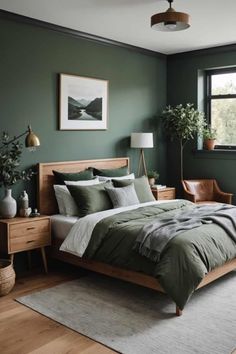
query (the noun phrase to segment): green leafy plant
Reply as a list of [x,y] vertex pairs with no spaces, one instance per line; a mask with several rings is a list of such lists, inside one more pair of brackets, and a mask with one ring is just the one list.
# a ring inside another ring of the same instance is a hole
[[192,140],[198,134],[202,134],[203,130],[206,125],[204,117],[204,113],[200,112],[193,107],[195,106],[191,103],[187,103],[185,106],[180,104],[174,107],[167,106],[162,115],[163,119],[164,126],[167,132],[167,134],[171,136],[171,138],[178,138],[180,145],[180,161],[181,179],[183,179],[183,151],[187,141]]
[[30,180],[34,173],[31,169],[24,171],[26,170],[21,171],[19,170],[20,160],[22,152],[22,145],[19,141],[11,142],[9,135],[4,131],[1,138],[0,151],[0,186],[4,186],[4,187],[8,188],[13,185],[20,180]]
[[147,170],[147,177],[150,178],[154,178],[156,181],[159,177],[159,173],[158,175],[157,171],[153,170],[149,170],[148,172]]
[[212,128],[209,126],[206,128],[204,128],[202,133],[204,141],[205,140],[209,139],[213,140],[211,139],[216,139],[217,135],[217,133],[216,129]]

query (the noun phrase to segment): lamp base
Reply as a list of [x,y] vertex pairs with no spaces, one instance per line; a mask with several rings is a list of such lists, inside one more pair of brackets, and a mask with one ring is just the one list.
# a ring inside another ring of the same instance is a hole
[[138,176],[144,175],[143,174],[147,176],[146,161],[145,163],[144,151],[142,147],[140,150],[139,164],[138,167]]

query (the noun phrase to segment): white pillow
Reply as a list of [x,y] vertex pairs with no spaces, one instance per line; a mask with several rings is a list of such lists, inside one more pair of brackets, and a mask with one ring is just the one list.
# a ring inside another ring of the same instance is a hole
[[66,185],[54,185],[55,195],[57,200],[59,211],[60,214],[68,216],[77,216],[78,214],[78,210],[77,206]]
[[[68,216],[77,216],[78,214],[78,208],[66,185],[54,185],[55,195],[57,200],[59,211],[60,214]],[[95,178],[91,180],[75,181],[66,181],[64,182],[68,185],[90,185],[99,184],[99,178]]]
[[135,179],[135,177],[134,173],[131,173],[131,174],[123,176],[116,177],[112,176],[114,177],[100,176],[95,176],[99,178],[99,181],[109,181],[113,179],[120,180],[131,179]]
[[73,185],[84,186],[95,185],[100,183],[98,177],[96,177],[90,180],[74,181],[65,181],[65,184],[68,185]]

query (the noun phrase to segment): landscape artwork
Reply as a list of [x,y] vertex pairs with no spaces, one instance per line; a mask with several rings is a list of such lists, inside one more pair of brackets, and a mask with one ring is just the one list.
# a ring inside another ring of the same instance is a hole
[[108,81],[94,78],[90,78],[66,74],[60,74],[60,130],[107,130],[108,92]]

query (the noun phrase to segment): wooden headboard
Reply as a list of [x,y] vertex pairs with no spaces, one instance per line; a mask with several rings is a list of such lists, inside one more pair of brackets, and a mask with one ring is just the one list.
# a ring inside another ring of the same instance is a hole
[[38,209],[40,213],[46,215],[50,215],[58,213],[58,209],[54,191],[53,187],[54,181],[54,176],[52,171],[54,170],[62,172],[78,172],[83,170],[89,167],[108,169],[117,168],[127,166],[129,170],[129,157],[123,158],[115,158],[92,160],[70,161],[63,162],[59,162],[39,163],[38,166]]

